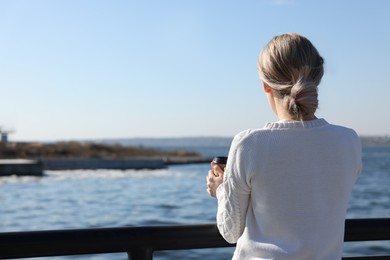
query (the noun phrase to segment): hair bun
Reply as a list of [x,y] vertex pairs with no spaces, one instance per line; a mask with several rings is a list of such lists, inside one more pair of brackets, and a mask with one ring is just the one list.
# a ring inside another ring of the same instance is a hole
[[303,81],[301,78],[291,89],[290,94],[288,98],[288,109],[289,113],[294,115],[298,117],[301,120],[306,116],[313,114],[316,110],[318,106],[318,93],[317,84],[313,82],[307,81]]

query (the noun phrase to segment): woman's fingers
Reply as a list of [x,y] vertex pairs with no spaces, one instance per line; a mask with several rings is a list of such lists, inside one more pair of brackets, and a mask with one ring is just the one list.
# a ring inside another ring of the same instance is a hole
[[212,162],[211,161],[211,166],[213,169],[213,173],[216,177],[221,176],[223,175],[224,171],[224,170],[219,164]]
[[213,169],[208,172],[208,175],[206,179],[207,181],[207,191],[210,195],[211,196],[215,197],[216,195],[216,191],[219,186],[223,181],[223,172],[217,176],[215,174],[215,170]]

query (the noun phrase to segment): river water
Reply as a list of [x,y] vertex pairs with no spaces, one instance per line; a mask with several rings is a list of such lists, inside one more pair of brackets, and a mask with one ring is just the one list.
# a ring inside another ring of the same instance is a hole
[[[209,197],[205,190],[205,177],[209,168],[209,164],[173,165],[166,169],[156,170],[85,170],[63,171],[46,171],[44,177],[0,177],[0,232],[103,227],[115,227],[141,225],[190,224],[204,224],[215,223],[216,200]],[[364,147],[363,161],[364,169],[353,191],[347,218],[371,218],[390,217],[390,147]],[[154,259],[230,259],[234,248],[224,248],[220,249],[206,249],[154,252]],[[362,242],[345,243],[344,255],[359,255],[390,254],[390,241]],[[126,253],[42,258],[43,259],[127,259]],[[212,151],[221,154],[226,152],[226,148]]]

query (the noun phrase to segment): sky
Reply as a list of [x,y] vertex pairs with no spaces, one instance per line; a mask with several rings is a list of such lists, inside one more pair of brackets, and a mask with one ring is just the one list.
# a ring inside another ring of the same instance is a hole
[[157,137],[230,136],[249,128],[261,128],[268,122],[278,120],[268,105],[256,67],[259,53],[272,37],[288,32],[297,32],[309,38],[325,59],[325,75],[319,87],[319,108],[316,115],[330,122],[355,129],[359,135],[390,135],[390,82],[390,1],[384,0],[305,1],[297,0],[250,0],[242,1],[220,0],[144,0],[140,1],[122,0],[0,0],[0,127],[15,131],[8,138],[13,141],[57,141],[110,138]]

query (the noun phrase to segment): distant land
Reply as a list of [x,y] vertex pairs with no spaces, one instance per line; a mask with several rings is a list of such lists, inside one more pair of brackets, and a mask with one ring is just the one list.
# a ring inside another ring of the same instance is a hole
[[[157,147],[186,147],[190,149],[193,147],[197,147],[201,146],[206,147],[223,147],[230,146],[233,137],[171,137],[167,138],[133,138],[111,139],[102,139],[87,141],[88,142],[94,142],[112,144],[120,144],[132,146]],[[360,136],[361,142],[364,146],[390,146],[390,135],[388,136]]]
[[[171,157],[194,158],[198,158],[210,156],[213,154],[218,155],[225,155],[228,150],[233,137],[178,137],[176,138],[138,138],[108,139],[73,141],[49,142],[10,142],[7,144],[0,143],[0,159],[21,158],[35,159],[52,158],[94,158],[107,159],[130,158],[167,158]],[[363,146],[390,146],[390,136],[361,136],[361,141]],[[205,150],[211,150],[211,154],[205,154],[201,152]]]
[[7,159],[19,158],[36,159],[61,158],[83,158],[106,159],[138,158],[150,158],[189,157],[193,158],[200,157],[199,153],[184,150],[164,151],[159,149],[151,148],[127,146],[116,144],[88,143],[77,142],[72,141],[70,142],[42,143],[34,142],[12,143],[0,144],[0,159]]
[[390,146],[390,136],[361,136],[360,138],[363,146]]

